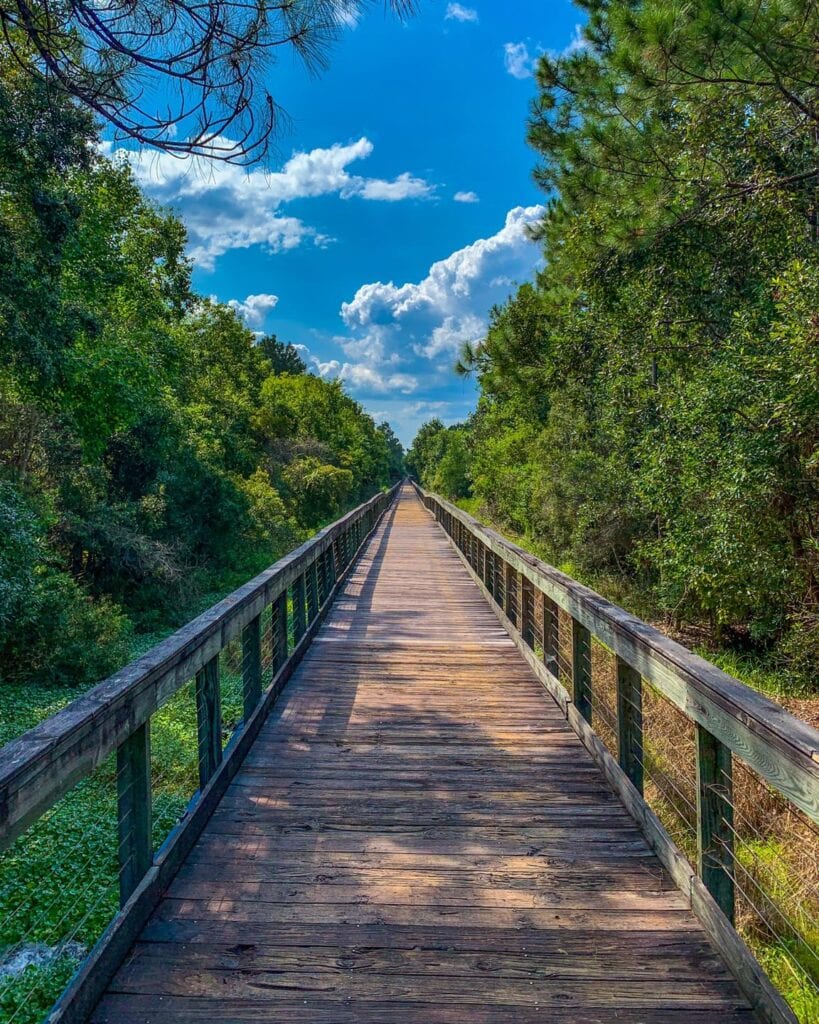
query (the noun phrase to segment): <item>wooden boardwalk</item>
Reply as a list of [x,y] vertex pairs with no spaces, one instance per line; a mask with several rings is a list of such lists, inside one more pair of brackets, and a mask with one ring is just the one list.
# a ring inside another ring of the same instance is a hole
[[528,668],[440,530],[408,487],[379,527],[224,798],[92,1017],[95,1024],[156,1024],[276,1022],[283,1024],[610,1024],[735,1024],[756,1020],[705,934],[586,751]]

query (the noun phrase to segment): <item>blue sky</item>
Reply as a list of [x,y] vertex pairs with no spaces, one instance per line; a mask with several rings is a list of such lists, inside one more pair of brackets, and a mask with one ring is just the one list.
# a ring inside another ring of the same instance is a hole
[[331,67],[319,77],[310,77],[295,59],[285,58],[271,71],[268,87],[290,116],[293,130],[280,140],[269,170],[189,162],[149,153],[136,163],[138,176],[150,195],[178,211],[188,228],[196,289],[232,304],[254,331],[270,331],[298,346],[314,373],[343,377],[348,390],[378,419],[388,419],[407,446],[421,423],[435,414],[448,423],[462,419],[475,406],[475,386],[456,377],[451,369],[461,341],[481,338],[490,308],[531,275],[540,253],[525,237],[525,224],[537,218],[544,198],[530,179],[536,156],[525,144],[526,109],[534,93],[531,64],[540,50],[561,51],[576,45],[580,13],[568,0],[455,3],[421,0],[418,14],[402,24],[376,4],[346,30],[330,55]]

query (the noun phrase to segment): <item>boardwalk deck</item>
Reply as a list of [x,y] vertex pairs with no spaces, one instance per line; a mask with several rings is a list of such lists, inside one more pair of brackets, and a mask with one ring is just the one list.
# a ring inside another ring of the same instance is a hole
[[583,747],[529,670],[447,542],[408,487],[385,518],[203,834],[97,1008],[93,1024],[275,1021],[284,1024],[500,1024],[605,1024],[744,1024],[755,1019],[705,934]]

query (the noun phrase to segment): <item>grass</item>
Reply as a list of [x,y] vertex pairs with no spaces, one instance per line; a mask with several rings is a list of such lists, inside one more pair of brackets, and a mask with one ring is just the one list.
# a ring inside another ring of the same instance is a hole
[[[116,792],[116,758],[111,756],[24,833],[0,860],[0,919],[2,923],[2,946],[7,952],[36,948],[55,951],[45,962],[31,964],[14,978],[0,977],[0,1018],[10,1024],[38,1024],[67,983],[85,952],[95,943],[115,915],[119,907]],[[198,785],[197,732],[195,698],[192,681],[177,692],[151,720],[154,848],[158,849],[186,809]],[[43,693],[39,687],[6,687],[3,732],[17,732],[64,705],[74,692]],[[229,650],[222,660],[221,683],[223,733],[225,740],[242,716],[241,677],[236,665],[236,650]]]
[[[804,1024],[819,1023],[819,833],[798,811],[735,758],[734,763],[734,814],[738,929],[775,985]],[[644,761],[646,768],[645,797],[683,853],[696,866],[696,792],[693,724],[647,683],[643,691]],[[696,624],[671,629],[652,604],[650,596],[637,591],[627,580],[613,576],[586,578],[571,565],[562,563],[558,568],[670,635],[735,678],[787,706],[789,710],[813,724],[819,724],[819,701],[808,683],[800,682],[760,655],[739,652],[714,642],[707,629]],[[614,711],[614,676],[611,652],[596,641],[592,650],[593,701],[592,724],[613,754],[618,741],[612,726]],[[513,537],[521,547],[548,561],[548,552],[531,537]],[[481,519],[480,502],[472,499],[457,502],[469,514]]]
[[[5,950],[36,944],[59,951],[50,960],[29,966],[13,979],[0,977],[0,1018],[10,1024],[38,1024],[73,974],[83,953],[98,939],[118,909],[118,890],[115,759],[111,757],[28,830],[0,860],[0,961]],[[153,842],[157,849],[186,808],[197,787],[197,738],[194,694],[190,682],[173,696],[152,719]],[[804,860],[810,837],[792,843],[784,827],[742,847],[742,860],[815,950],[819,942],[813,918],[819,916],[815,900],[816,863]],[[745,937],[778,988],[788,999],[802,1022],[819,1022],[819,1002],[807,979],[815,974],[815,962],[794,937],[775,941],[746,910],[740,922]],[[60,710],[81,692],[73,688],[5,684],[0,712],[0,745]],[[701,653],[734,675],[772,696],[781,696],[781,681],[771,669],[735,654],[702,648]],[[221,663],[223,733],[227,737],[241,717],[240,651],[236,641],[225,650]],[[651,804],[674,831],[689,857],[693,856],[688,826],[680,822],[679,809],[657,789]],[[172,631],[168,629],[136,636],[130,656],[137,657]],[[675,748],[667,734],[651,750],[653,760],[661,769]],[[596,586],[619,604],[634,604],[622,588],[606,588],[596,581]],[[202,607],[207,607],[244,580],[242,576],[202,599]],[[754,799],[769,826],[775,821],[787,822],[760,799]],[[668,720],[659,710],[654,713],[658,724]],[[651,614],[645,607],[636,607],[635,614]],[[536,547],[522,543],[538,554]]]
[[[65,987],[88,950],[95,944],[119,909],[116,757],[112,755],[35,822],[0,858],[0,1019],[7,1024],[39,1024]],[[191,679],[151,717],[152,827],[154,850],[158,850],[189,805],[198,787],[198,740],[194,684]],[[5,683],[0,704],[0,747],[59,711],[84,691],[79,687]],[[223,746],[242,718],[241,639],[235,638],[219,655]],[[184,612],[186,621],[213,605],[253,575],[238,571],[225,577]],[[148,651],[179,626],[175,622],[135,635],[129,653],[131,661]],[[12,975],[3,973],[3,963],[19,953],[36,955],[34,961]],[[273,554],[263,564],[271,564],[279,555]]]

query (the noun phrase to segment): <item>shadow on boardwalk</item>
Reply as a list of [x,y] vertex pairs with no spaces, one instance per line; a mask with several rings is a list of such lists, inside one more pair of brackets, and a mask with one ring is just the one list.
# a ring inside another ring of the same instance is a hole
[[319,1024],[501,1024],[610,1024],[737,1024],[754,1019],[718,956],[585,751],[531,674],[437,527],[406,489],[397,508],[383,521],[240,771],[92,1019],[99,1024],[274,1021]]

